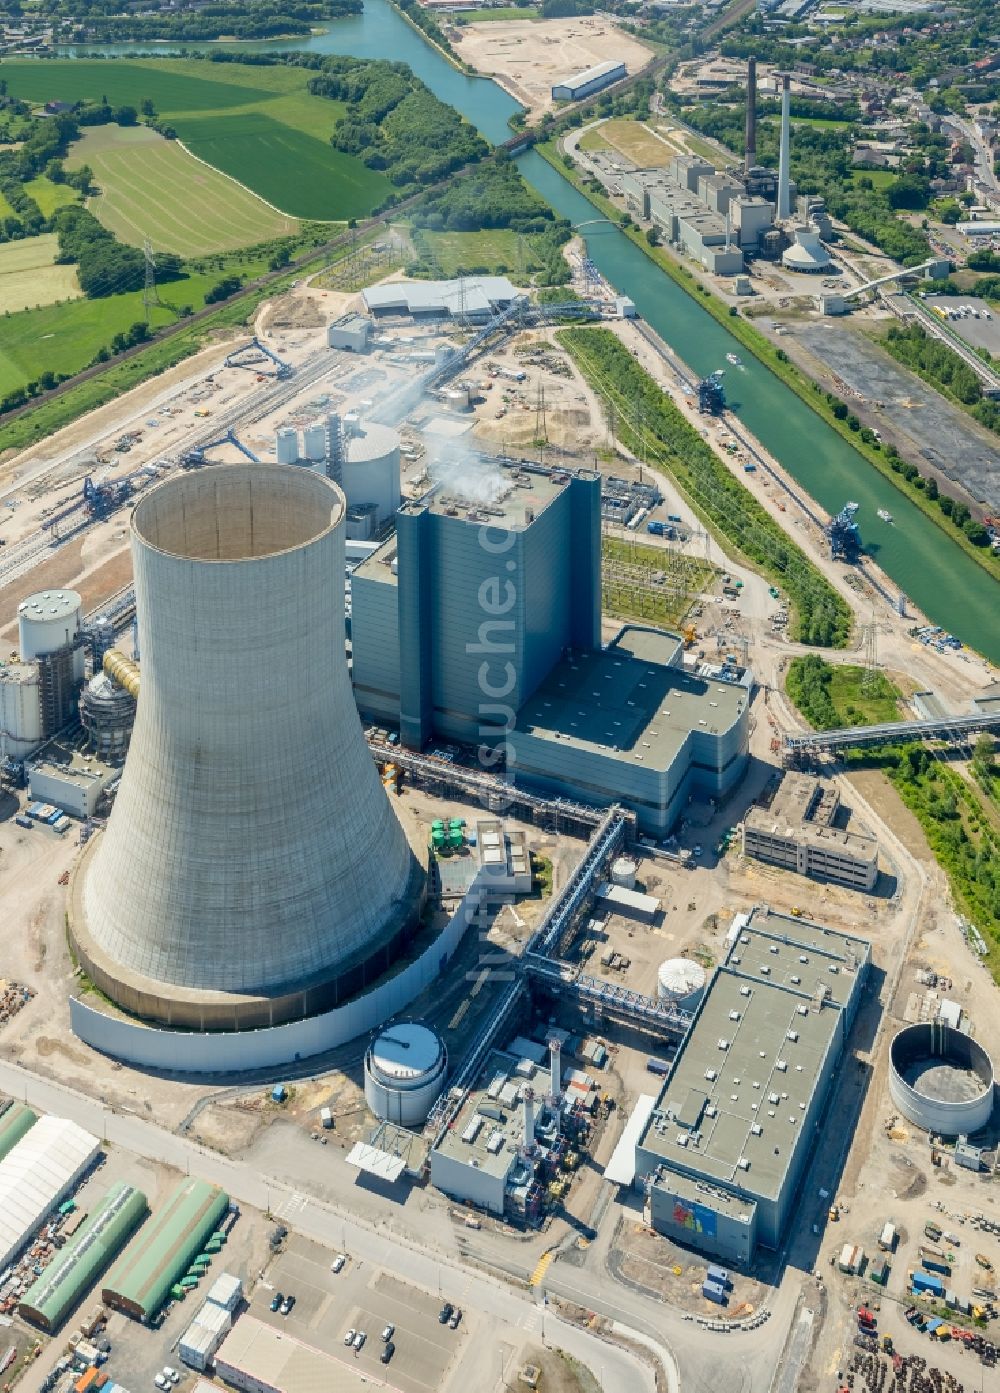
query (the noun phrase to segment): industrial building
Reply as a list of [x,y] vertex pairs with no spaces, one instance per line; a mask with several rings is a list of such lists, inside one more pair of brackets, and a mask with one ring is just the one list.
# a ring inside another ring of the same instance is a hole
[[191,1263],[223,1220],[229,1208],[229,1196],[218,1187],[200,1180],[189,1178],[179,1184],[165,1203],[144,1226],[106,1276],[101,1299],[108,1305],[138,1320],[152,1322],[170,1298],[172,1287],[184,1277]]
[[20,1315],[49,1333],[58,1329],[125,1245],[148,1213],[148,1202],[143,1192],[122,1181],[112,1186],[67,1245],[55,1256],[50,1264],[21,1300],[18,1309]]
[[518,293],[508,277],[477,275],[442,281],[393,281],[365,288],[361,295],[369,313],[376,317],[408,315],[415,318],[434,319],[456,318],[473,322],[484,322],[513,301]]
[[16,1101],[10,1101],[0,1117],[0,1161],[4,1158],[22,1139],[38,1120],[36,1113],[23,1104]]
[[789,772],[784,774],[778,789],[768,803],[754,806],[745,817],[742,830],[742,848],[744,855],[808,876],[868,892],[874,888],[878,877],[878,843],[876,838],[842,829],[834,825],[840,804],[840,795],[836,788],[802,773]]
[[329,347],[343,351],[363,353],[369,349],[373,326],[371,319],[357,313],[351,312],[342,316],[328,326],[327,334]]
[[345,1366],[340,1360],[304,1343],[285,1331],[277,1329],[249,1315],[244,1315],[233,1327],[216,1354],[216,1373],[228,1384],[247,1393],[300,1393],[304,1390],[334,1389],[345,1385]]
[[45,1115],[11,1148],[0,1163],[0,1269],[5,1268],[37,1232],[53,1209],[74,1189],[101,1151],[98,1139],[72,1121]]
[[400,503],[401,491],[400,437],[398,431],[381,424],[362,422],[357,415],[331,415],[306,427],[302,434],[292,427],[282,427],[276,433],[276,459],[279,464],[306,464],[333,480],[343,491],[347,502],[346,535],[348,540],[368,541],[377,536],[393,517]]
[[447,1074],[448,1058],[444,1042],[434,1030],[419,1022],[402,1020],[393,1022],[376,1032],[366,1051],[364,1065],[364,1083],[366,1104],[376,1118],[408,1128],[421,1127],[435,1102],[443,1091]]
[[627,70],[625,62],[610,60],[592,66],[551,86],[551,98],[556,101],[577,101],[604,89],[627,76]]
[[75,717],[77,700],[85,672],[84,638],[82,632],[82,602],[78,592],[66,589],[54,589],[31,595],[18,605],[18,660],[0,665],[0,758],[22,760],[43,741],[64,728]]
[[516,781],[604,807],[618,801],[636,812],[640,831],[666,836],[692,795],[722,799],[743,777],[748,757],[752,673],[734,665],[685,667],[681,636],[629,624],[602,650],[576,651],[556,665],[528,701],[519,708],[515,726],[508,736]]
[[513,896],[530,894],[533,887],[533,873],[526,835],[522,830],[507,830],[500,819],[483,819],[476,822],[476,850],[481,870],[481,883],[487,895]]
[[80,961],[103,992],[131,1014],[176,1027],[223,1030],[271,1026],[326,1011],[376,979],[394,962],[423,905],[427,852],[414,828],[409,836],[377,775],[356,716],[343,646],[345,505],[342,491],[320,474],[297,467],[250,464],[180,474],[146,493],[131,515],[132,548],[142,665],[136,723],[118,793],[106,830],[90,840],[70,888],[70,931]]
[[749,1264],[758,1244],[776,1250],[781,1244],[857,1011],[870,958],[869,942],[805,920],[756,909],[734,920],[727,955],[707,989],[635,1150],[636,1178],[646,1186],[648,1221],[659,1233],[729,1262]]
[[72,816],[82,819],[93,816],[106,790],[121,774],[121,768],[79,749],[73,744],[54,738],[24,764],[31,800],[53,804]]
[[178,1354],[183,1363],[202,1373],[210,1367],[213,1357],[232,1326],[232,1315],[230,1309],[213,1301],[210,1296],[203,1304],[180,1338],[178,1345]]
[[600,477],[596,473],[523,466],[477,469],[470,465],[466,480],[439,484],[417,502],[405,503],[397,514],[397,534],[356,569],[352,578],[352,628],[354,696],[362,713],[398,727],[405,746],[421,749],[433,735],[470,742],[501,736],[510,718],[545,679],[566,648],[596,649],[600,635]]

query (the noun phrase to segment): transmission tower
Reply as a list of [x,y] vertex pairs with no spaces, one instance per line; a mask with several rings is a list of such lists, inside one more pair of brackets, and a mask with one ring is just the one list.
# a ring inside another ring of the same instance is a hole
[[865,663],[865,671],[860,685],[862,693],[871,695],[879,690],[881,683],[877,652],[877,624],[873,613],[871,622],[865,625],[863,630]]
[[542,441],[547,441],[547,430],[545,392],[544,383],[540,378],[537,385],[536,397],[535,440]]
[[145,267],[143,298],[144,317],[148,325],[150,314],[150,310],[153,305],[159,306],[161,304],[158,294],[155,277],[155,260],[152,245],[148,237],[143,242],[143,252]]

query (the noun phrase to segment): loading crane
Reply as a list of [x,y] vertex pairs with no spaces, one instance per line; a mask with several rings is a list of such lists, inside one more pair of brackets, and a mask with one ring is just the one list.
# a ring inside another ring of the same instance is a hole
[[268,362],[273,366],[276,378],[280,380],[290,378],[294,371],[292,365],[282,360],[255,336],[248,344],[229,353],[224,360],[225,367],[235,367],[258,371]]
[[718,415],[724,411],[726,404],[725,392],[722,381],[723,370],[719,369],[697,383],[698,405],[700,412]]
[[826,529],[826,534],[830,544],[832,558],[850,563],[857,562],[861,547],[860,535],[855,519],[859,506],[856,502],[848,501],[838,515],[831,520]]
[[205,456],[208,451],[225,444],[230,444],[240,451],[250,462],[260,463],[259,457],[236,436],[235,429],[230,429],[223,436],[199,446],[190,449],[181,460],[182,468],[195,468],[203,465],[207,462]]

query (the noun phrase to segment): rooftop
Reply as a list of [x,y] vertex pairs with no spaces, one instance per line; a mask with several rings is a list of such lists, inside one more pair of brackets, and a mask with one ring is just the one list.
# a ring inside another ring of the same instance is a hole
[[830,1047],[842,1026],[841,1007],[847,1004],[871,949],[865,941],[810,922],[755,910],[733,939],[728,958],[712,980],[692,1028],[678,1054],[643,1139],[642,1146],[674,1167],[695,1168],[704,1177],[768,1198],[777,1198]]
[[240,1370],[264,1386],[278,1389],[285,1393],[335,1388],[341,1393],[350,1393],[368,1386],[368,1381],[343,1362],[297,1339],[286,1331],[276,1329],[249,1315],[244,1315],[234,1325],[216,1355],[217,1362]]
[[121,768],[107,763],[95,756],[61,743],[57,737],[46,744],[36,757],[29,759],[29,771],[55,776],[77,788],[87,788],[98,782],[102,786],[121,773]]
[[77,613],[82,605],[81,597],[76,591],[68,589],[53,589],[33,594],[18,605],[18,617],[36,622],[67,618]]
[[614,755],[622,761],[644,762],[656,771],[669,768],[692,730],[714,735],[727,730],[737,721],[748,700],[746,687],[671,665],[678,658],[682,641],[677,634],[627,625],[604,651],[575,652],[556,667],[518,715],[517,732],[539,739],[559,741],[575,749]]
[[479,527],[485,525],[513,530],[526,530],[542,511],[558,498],[578,471],[484,461],[480,463],[469,461],[460,469],[453,470],[439,480],[420,500],[403,505],[403,511],[412,512],[427,510],[438,516],[447,517]]
[[[517,1159],[517,1154],[524,1141],[522,1095],[525,1086],[532,1086],[540,1101],[548,1091],[550,1074],[547,1067],[499,1050],[492,1053],[482,1073],[483,1085],[471,1091],[460,1112],[439,1145],[441,1152],[494,1176],[505,1177]],[[492,1117],[484,1109],[499,1114]]]
[[372,311],[435,314],[482,313],[510,303],[518,293],[509,278],[502,276],[467,276],[447,281],[393,281],[366,288],[362,293],[367,308]]
[[747,827],[758,832],[809,842],[818,847],[841,851],[868,861],[878,855],[878,840],[868,835],[845,830],[834,826],[833,819],[839,805],[839,796],[834,788],[806,774],[790,772],[784,775],[777,791],[768,806],[755,806],[748,811],[745,819]]

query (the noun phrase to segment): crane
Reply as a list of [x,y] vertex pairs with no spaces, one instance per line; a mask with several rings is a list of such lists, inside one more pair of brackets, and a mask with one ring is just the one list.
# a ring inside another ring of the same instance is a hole
[[224,360],[225,366],[243,368],[257,371],[268,361],[273,365],[276,377],[281,380],[291,377],[294,371],[292,365],[282,360],[255,336],[248,344],[229,353]]
[[240,451],[250,462],[260,463],[259,457],[236,436],[235,429],[231,428],[221,437],[191,449],[182,459],[182,465],[186,468],[198,467],[206,463],[206,452],[225,444],[230,444]]

